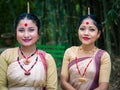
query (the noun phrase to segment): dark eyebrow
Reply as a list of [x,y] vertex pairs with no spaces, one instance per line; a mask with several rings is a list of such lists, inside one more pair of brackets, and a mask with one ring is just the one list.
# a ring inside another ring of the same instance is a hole
[[83,25],[81,26],[79,27],[86,27]]
[[34,27],[29,27],[30,29],[34,29]]
[[20,29],[25,29],[23,27],[19,27],[21,28],[17,28]]
[[94,28],[95,29],[97,27],[93,26],[88,27],[90,28]]

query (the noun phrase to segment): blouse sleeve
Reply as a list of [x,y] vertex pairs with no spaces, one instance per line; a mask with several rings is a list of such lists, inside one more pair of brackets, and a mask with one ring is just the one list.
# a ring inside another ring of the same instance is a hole
[[47,65],[47,81],[46,85],[47,85],[46,89],[49,90],[57,90],[57,70],[55,62],[53,58],[50,54],[47,53],[46,55]]
[[67,76],[67,78],[69,74],[68,73],[68,65],[70,61],[69,53],[69,49],[67,49],[64,54],[63,60],[62,64],[61,75]]
[[109,82],[111,70],[111,64],[110,55],[106,52],[102,55],[101,60],[100,73],[99,82]]
[[4,54],[0,55],[0,90],[8,90],[7,85],[7,68],[8,66],[6,61],[4,57]]

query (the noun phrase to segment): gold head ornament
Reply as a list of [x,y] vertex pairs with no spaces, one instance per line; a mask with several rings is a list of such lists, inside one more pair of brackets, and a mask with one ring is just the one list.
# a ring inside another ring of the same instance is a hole
[[88,15],[90,15],[90,7],[88,7]]
[[27,2],[27,13],[30,13],[30,9],[29,2]]

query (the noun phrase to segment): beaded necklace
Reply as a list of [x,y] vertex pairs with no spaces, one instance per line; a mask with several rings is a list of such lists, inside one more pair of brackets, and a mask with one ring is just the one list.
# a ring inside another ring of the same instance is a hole
[[[81,76],[79,79],[80,82],[86,82],[85,74],[87,70],[87,69],[92,61],[94,59],[91,59],[85,67],[83,71],[83,73],[81,73],[79,68],[78,65],[78,58],[76,56],[76,67],[78,72]],[[97,47],[95,47],[91,50],[87,51],[84,50],[82,46],[81,47],[80,45],[79,50],[85,53],[94,55],[95,51],[96,51]],[[93,56],[92,55],[92,57],[93,57]]]
[[28,60],[28,59],[34,55],[35,55],[37,51],[37,47],[36,49],[30,56],[26,57],[23,52],[21,48],[19,48],[20,51],[22,56],[25,58],[24,64],[27,65],[31,62]]
[[79,79],[80,82],[86,82],[85,74],[87,70],[88,67],[92,61],[92,59],[89,61],[85,68],[82,75],[82,73],[81,73],[79,68],[78,65],[78,58],[76,56],[76,67],[78,72],[81,76]]
[[28,75],[32,74],[30,72],[33,67],[34,67],[38,60],[38,56],[37,56],[35,61],[34,64],[30,67],[31,68],[27,70],[22,66],[20,62],[19,57],[17,59],[18,63],[22,69],[22,71],[23,69],[25,73],[24,74],[28,76]]

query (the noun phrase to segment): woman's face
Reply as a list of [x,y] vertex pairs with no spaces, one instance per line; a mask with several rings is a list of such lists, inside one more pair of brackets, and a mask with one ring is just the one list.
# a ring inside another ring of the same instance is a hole
[[28,47],[36,44],[36,43],[39,38],[38,29],[35,23],[31,20],[29,20],[25,18],[26,19],[21,20],[18,24],[16,30],[16,36],[18,41],[21,45],[22,46],[27,46]]
[[80,26],[78,31],[79,39],[80,40],[82,44],[86,45],[90,45],[94,44],[97,39],[98,39],[100,35],[100,31],[99,33],[98,30],[96,26],[95,25],[93,20],[89,18],[85,18],[87,19],[84,19]]

